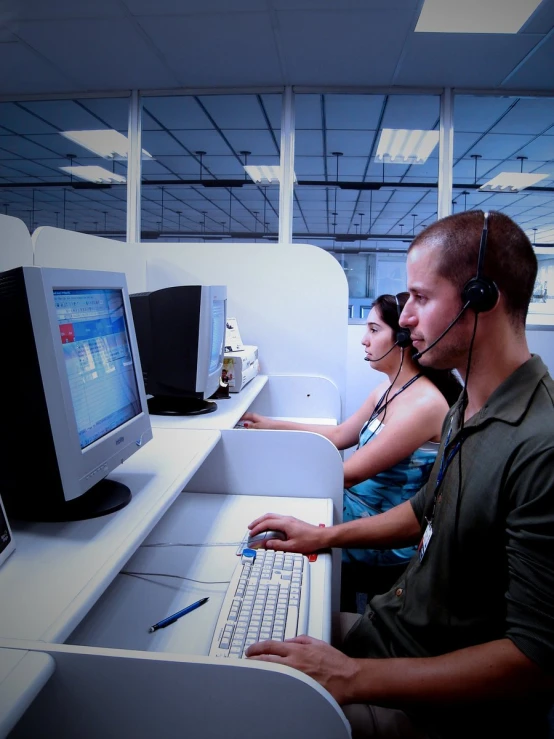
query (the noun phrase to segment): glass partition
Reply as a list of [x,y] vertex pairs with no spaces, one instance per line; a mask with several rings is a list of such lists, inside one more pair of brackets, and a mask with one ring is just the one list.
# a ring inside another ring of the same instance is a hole
[[141,224],[142,240],[185,241],[220,240],[244,242],[261,239],[278,240],[281,94],[155,96],[142,98],[142,146],[152,154],[152,159],[143,161],[142,174]]
[[77,98],[56,100],[0,102],[0,212],[18,217],[26,223],[31,233],[39,226],[53,226],[125,240],[126,226],[126,190],[128,131],[128,98]]
[[459,95],[455,97],[454,122],[453,211],[472,209],[495,210],[503,212],[517,222],[525,231],[535,247],[539,264],[539,272],[528,317],[528,324],[554,325],[554,211],[553,207],[554,185],[554,98],[497,97],[470,95]]
[[405,288],[405,252],[414,235],[436,218],[438,197],[438,146],[440,97],[435,95],[319,94],[297,94],[295,98],[296,117],[295,168],[297,183],[295,188],[293,240],[318,245],[333,254],[343,266],[349,285],[349,320],[362,322],[372,299],[382,292],[398,292]]

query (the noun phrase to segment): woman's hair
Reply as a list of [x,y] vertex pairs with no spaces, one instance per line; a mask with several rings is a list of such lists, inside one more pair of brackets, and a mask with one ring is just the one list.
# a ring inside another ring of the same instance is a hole
[[[414,360],[419,372],[429,379],[440,390],[450,407],[457,401],[463,387],[457,377],[449,370],[439,370],[420,365],[416,360]],[[409,293],[403,292],[396,295],[384,294],[376,298],[371,306],[376,308],[384,322],[393,330],[395,341],[400,328],[399,323],[400,314],[409,297]],[[406,350],[416,354],[415,349],[410,345]]]

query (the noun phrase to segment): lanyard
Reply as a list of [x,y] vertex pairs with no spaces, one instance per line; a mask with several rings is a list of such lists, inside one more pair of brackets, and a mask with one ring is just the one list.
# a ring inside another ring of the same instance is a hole
[[444,446],[442,455],[438,474],[436,480],[434,493],[433,506],[430,519],[428,519],[429,524],[433,521],[438,497],[439,490],[445,476],[447,470],[451,462],[461,447],[462,440],[459,440],[446,456],[446,452],[452,433],[452,426],[451,424]]
[[360,432],[360,436],[363,434],[371,422],[376,419],[381,412],[385,410],[390,403],[413,383],[423,375],[419,373],[406,382],[392,397],[383,404],[383,401],[390,388],[385,391],[377,403],[369,419],[363,426]]

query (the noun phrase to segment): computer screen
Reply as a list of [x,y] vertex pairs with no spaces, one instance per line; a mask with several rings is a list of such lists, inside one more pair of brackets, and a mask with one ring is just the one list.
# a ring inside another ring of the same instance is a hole
[[72,520],[97,516],[118,510],[129,502],[132,494],[127,487],[107,478],[108,474],[152,438],[152,434],[125,277],[120,273],[29,267],[21,267],[0,274],[0,315],[6,330],[5,340],[10,349],[10,362],[0,362],[0,381],[11,428],[0,430],[0,448],[12,455],[28,454],[30,463],[22,473],[14,468],[0,471],[0,490],[10,516],[38,520]]
[[227,295],[226,286],[184,285],[164,288],[154,291],[134,294],[130,296],[146,392],[149,396],[148,405],[151,413],[166,415],[193,415],[213,412],[218,405],[209,398],[218,390],[223,362]]
[[122,290],[110,289],[73,289],[69,290],[53,290],[65,364],[80,442],[81,450],[140,413],[139,391],[133,365],[128,329],[124,310]]

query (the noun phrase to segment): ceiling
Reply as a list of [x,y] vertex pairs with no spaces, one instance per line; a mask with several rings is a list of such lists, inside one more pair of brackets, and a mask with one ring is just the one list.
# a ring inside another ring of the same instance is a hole
[[196,87],[270,86],[291,85],[453,87],[514,90],[552,90],[554,86],[554,1],[544,0],[518,34],[442,34],[414,32],[421,8],[422,0],[94,0],[3,0],[0,8],[0,94],[69,92]]
[[[447,86],[468,92],[456,96],[454,112],[454,210],[476,207],[503,210],[517,220],[538,243],[554,243],[554,97],[544,96],[554,91],[554,0],[545,0],[518,34],[414,34],[422,0],[127,0],[4,0],[0,7],[0,137],[0,208],[34,226],[48,224],[125,238],[126,187],[82,189],[61,172],[62,165],[102,164],[125,176],[126,162],[105,162],[59,135],[62,130],[112,128],[127,134],[128,89],[143,89],[143,146],[154,158],[143,162],[142,237],[185,238],[275,238],[278,231],[279,189],[257,186],[245,179],[243,164],[279,163],[282,85],[295,85],[296,133],[294,238],[334,249],[406,248],[405,239],[437,216],[438,151],[423,165],[380,165],[373,161],[380,131],[385,127],[439,129],[440,88]],[[500,171],[547,173],[538,187],[511,194],[481,193],[477,188]],[[468,94],[470,90],[496,91],[497,96]],[[360,88],[387,88],[387,92],[364,92]],[[226,180],[225,186],[213,186],[215,180]],[[36,95],[55,99],[30,99]]]

